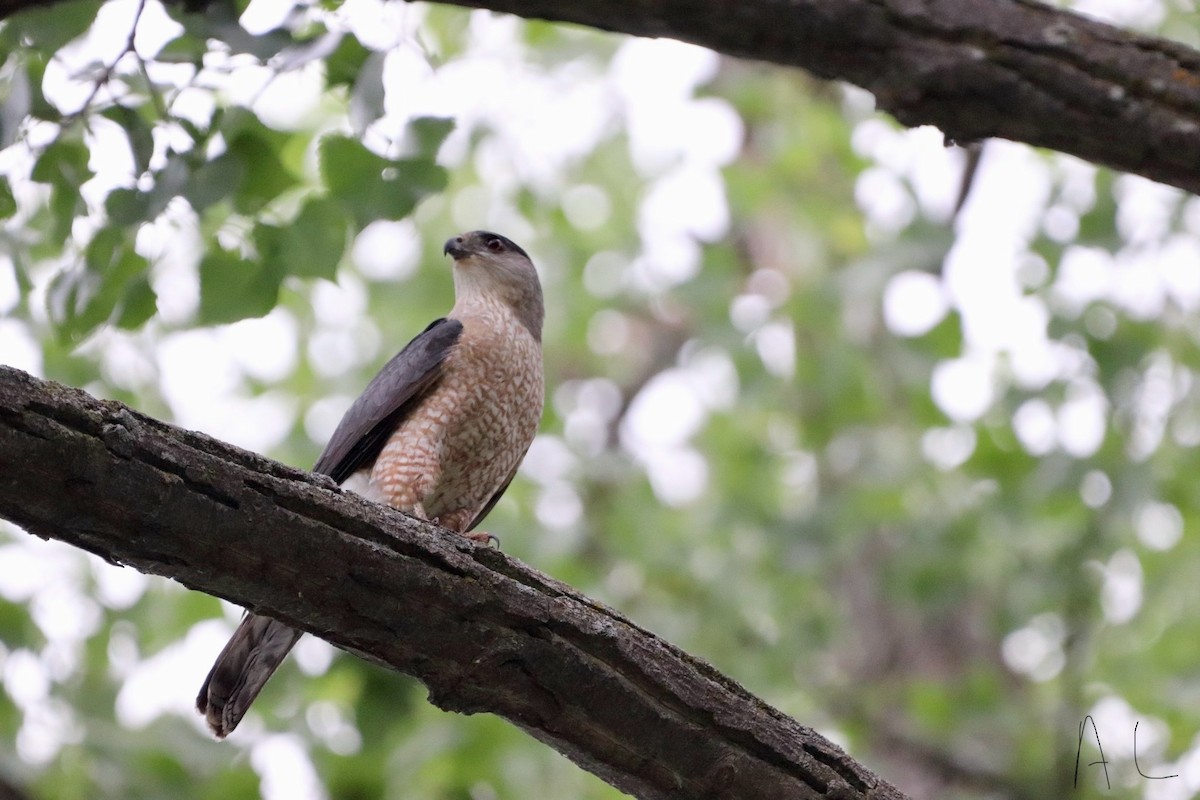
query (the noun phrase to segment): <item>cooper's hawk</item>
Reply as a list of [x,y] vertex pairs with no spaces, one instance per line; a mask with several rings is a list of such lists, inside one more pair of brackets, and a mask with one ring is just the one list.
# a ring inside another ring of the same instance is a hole
[[[313,469],[326,474],[345,487],[465,535],[479,523],[506,490],[535,435],[543,408],[541,333],[544,313],[542,294],[536,271],[526,253],[508,238],[480,230],[447,240],[443,251],[453,257],[456,303],[446,318],[436,320],[387,363],[347,411]],[[214,665],[199,692],[196,705],[218,737],[225,737],[235,728],[267,680],[300,637],[302,633],[270,618],[247,613]]]

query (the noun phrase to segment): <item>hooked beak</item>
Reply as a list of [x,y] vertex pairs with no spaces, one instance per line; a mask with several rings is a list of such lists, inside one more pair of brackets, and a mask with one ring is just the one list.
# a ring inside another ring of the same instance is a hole
[[449,239],[444,243],[443,253],[450,255],[453,259],[458,260],[465,257],[469,254],[465,246],[464,238],[460,235]]

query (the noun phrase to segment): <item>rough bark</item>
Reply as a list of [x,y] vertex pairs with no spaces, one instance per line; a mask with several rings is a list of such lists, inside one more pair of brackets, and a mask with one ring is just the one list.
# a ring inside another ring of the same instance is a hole
[[814,731],[781,714],[703,661],[687,654],[597,602],[501,553],[342,491],[328,480],[144,416],[122,405],[0,366],[0,514],[36,535],[63,540],[116,563],[154,574],[272,615],[369,660],[413,676],[427,685],[431,702],[447,711],[496,713],[613,785],[641,798],[902,798],[900,793]]
[[[1053,149],[1195,192],[1200,191],[1200,52],[1176,43],[1115,28],[1030,0],[591,0],[445,0],[450,3],[643,36],[676,38],[732,55],[803,68],[820,77],[848,81],[874,93],[878,106],[907,126],[933,124],[958,143],[998,137]],[[24,8],[50,4],[55,0],[0,0],[0,20]],[[201,8],[215,0],[185,0],[189,8]]]
[[1129,32],[1030,0],[665,0],[582,2],[576,0],[445,0],[453,4],[497,10],[532,18],[569,22],[636,35],[680,39],[735,56],[800,67],[820,77],[847,81],[874,93],[878,107],[908,126],[931,124],[941,129],[949,140],[965,142],[998,137],[1045,147],[1195,192],[1200,190],[1200,52],[1173,42]]

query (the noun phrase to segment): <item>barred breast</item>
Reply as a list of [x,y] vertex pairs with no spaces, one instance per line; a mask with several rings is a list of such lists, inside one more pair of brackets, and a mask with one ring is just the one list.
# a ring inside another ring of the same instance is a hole
[[463,533],[496,492],[511,478],[537,432],[543,408],[544,387],[540,344],[506,306],[483,305],[456,316],[464,325],[462,335],[444,362],[442,378],[435,388],[390,437],[370,470],[371,495],[375,499]]

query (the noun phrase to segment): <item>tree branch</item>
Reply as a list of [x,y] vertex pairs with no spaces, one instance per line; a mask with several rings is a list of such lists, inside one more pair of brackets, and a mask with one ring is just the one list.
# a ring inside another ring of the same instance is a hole
[[102,557],[268,613],[364,658],[413,676],[428,686],[431,702],[447,711],[496,713],[613,785],[640,798],[902,798],[901,794],[828,741],[762,702],[733,681],[595,601],[505,555],[336,488],[333,482],[141,415],[128,408],[0,365],[0,514],[39,536],[63,540]]
[[[967,143],[995,136],[1043,147],[1200,193],[1200,52],[1166,40],[1129,32],[1030,0],[699,0],[444,0],[449,3],[642,36],[676,38],[736,56],[803,68],[822,78],[848,81],[874,93],[878,107],[908,126],[935,125],[952,141]],[[27,8],[54,4],[55,0],[0,0],[0,20]],[[217,0],[175,0],[195,11]]]
[[908,126],[930,124],[939,127],[949,140],[967,143],[994,136],[1046,147],[1195,192],[1200,191],[1200,53],[1183,45],[1123,30],[1030,0],[748,0],[730,3],[713,0],[609,0],[603,3],[572,0],[444,0],[449,3],[583,25],[642,36],[677,38],[736,56],[803,68],[823,78],[848,81],[874,93],[878,107]]
[[[741,0],[732,3],[712,0],[444,0],[449,3],[642,36],[676,38],[736,56],[803,68],[822,78],[848,81],[874,93],[878,106],[909,126],[935,124],[950,140],[965,143],[995,136],[1045,147],[1195,192],[1200,191],[1200,52],[1177,43],[1129,32],[1030,0]],[[55,0],[0,0],[0,20],[25,8],[51,4]],[[182,0],[189,9],[201,9],[216,0]]]

